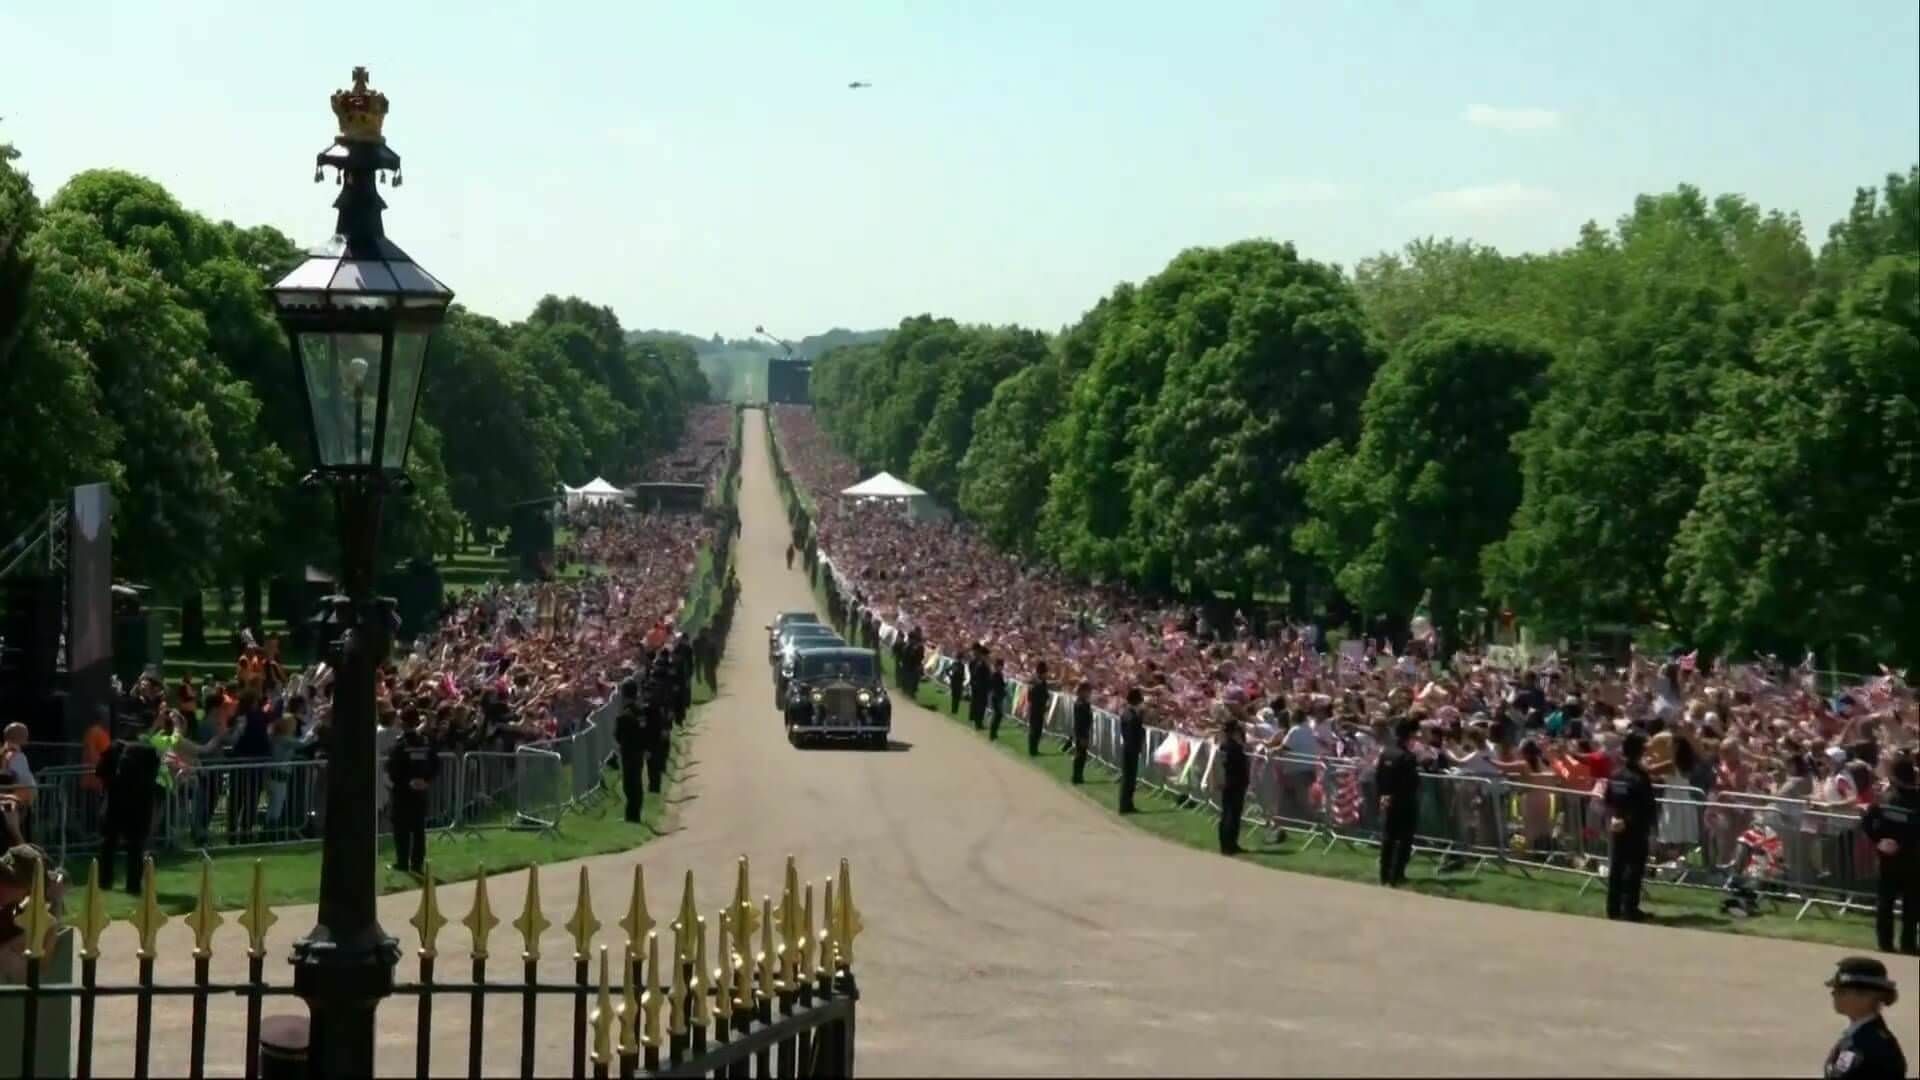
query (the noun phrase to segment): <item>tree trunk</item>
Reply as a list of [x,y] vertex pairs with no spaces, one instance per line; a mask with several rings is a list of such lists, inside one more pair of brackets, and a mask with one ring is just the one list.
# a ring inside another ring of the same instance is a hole
[[180,610],[181,647],[183,651],[203,651],[206,646],[205,630],[206,626],[204,591],[196,585],[189,588],[183,598]]
[[264,637],[262,596],[263,590],[263,580],[259,574],[251,572],[243,576],[243,616],[244,624],[255,632],[256,636]]

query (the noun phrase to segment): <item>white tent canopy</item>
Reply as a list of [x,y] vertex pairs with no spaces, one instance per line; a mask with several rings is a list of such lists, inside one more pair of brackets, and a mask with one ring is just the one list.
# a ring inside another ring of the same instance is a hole
[[623,498],[626,492],[597,476],[587,484],[577,488],[562,484],[562,492],[567,506],[594,505],[613,501]]
[[924,497],[926,492],[883,471],[875,476],[843,490],[842,495],[855,497],[893,499],[911,499]]

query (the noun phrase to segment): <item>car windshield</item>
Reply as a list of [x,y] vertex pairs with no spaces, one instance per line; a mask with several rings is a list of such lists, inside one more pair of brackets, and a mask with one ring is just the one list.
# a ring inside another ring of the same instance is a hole
[[783,633],[782,637],[784,642],[789,645],[812,640],[839,640],[839,635],[830,629],[822,626],[807,625],[791,628]]
[[871,678],[874,674],[874,657],[868,654],[828,653],[801,654],[798,665],[799,674],[807,678],[834,678],[857,679]]
[[790,613],[782,613],[775,621],[775,630],[779,631],[795,625],[818,625],[820,621],[816,614],[810,613]]

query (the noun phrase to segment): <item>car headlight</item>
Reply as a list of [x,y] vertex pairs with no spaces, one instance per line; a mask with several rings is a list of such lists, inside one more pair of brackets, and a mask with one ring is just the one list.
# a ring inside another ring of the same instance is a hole
[[858,693],[858,702],[863,705],[871,704],[873,700],[873,696],[869,691],[863,690]]
[[811,702],[817,705],[823,703],[824,697],[823,693],[819,691],[813,691],[810,696]]

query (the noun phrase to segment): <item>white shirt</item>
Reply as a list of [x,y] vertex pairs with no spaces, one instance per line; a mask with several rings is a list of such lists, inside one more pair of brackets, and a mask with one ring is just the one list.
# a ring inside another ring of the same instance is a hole
[[17,749],[13,753],[7,766],[15,775],[18,785],[25,787],[32,788],[37,786],[24,749]]

